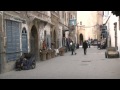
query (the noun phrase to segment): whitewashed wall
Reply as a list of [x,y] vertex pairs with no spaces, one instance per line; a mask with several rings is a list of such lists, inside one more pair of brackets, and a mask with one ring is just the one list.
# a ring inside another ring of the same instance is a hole
[[[117,22],[117,30],[118,28],[118,17],[116,17],[116,16],[112,14],[108,22],[109,22],[109,30],[110,28],[109,33],[111,37],[111,46],[113,46],[114,48],[115,44],[115,34],[114,27],[114,23]],[[120,36],[119,34],[118,37]],[[119,32],[118,31],[118,33],[119,33]]]

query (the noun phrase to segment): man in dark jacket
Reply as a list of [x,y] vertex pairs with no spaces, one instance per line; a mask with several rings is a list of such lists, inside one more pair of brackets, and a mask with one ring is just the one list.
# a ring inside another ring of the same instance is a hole
[[[71,51],[73,56],[73,52],[75,51],[75,42],[74,44],[72,40],[71,45]],[[76,53],[75,54],[76,56]]]
[[86,41],[85,40],[83,43],[84,54],[85,56],[87,51],[88,45]]

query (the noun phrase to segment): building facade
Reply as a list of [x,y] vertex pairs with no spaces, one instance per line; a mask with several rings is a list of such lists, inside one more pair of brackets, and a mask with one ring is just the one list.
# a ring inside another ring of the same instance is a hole
[[[42,47],[42,44],[45,39],[46,42],[48,38],[48,43],[50,43],[50,29],[52,25],[51,20],[50,14],[51,15],[50,11],[15,11],[2,11],[1,18],[3,19],[0,19],[1,25],[0,24],[1,29],[0,33],[1,41],[0,45],[1,47],[1,51],[0,56],[1,54],[0,60],[1,64],[0,69],[1,72],[0,73],[3,73],[14,69],[15,63],[18,58],[24,53],[26,53],[30,52],[35,54],[36,56],[37,61],[41,60],[40,59],[39,55],[39,51]],[[46,32],[46,37],[45,34],[45,30]],[[50,47],[50,44],[47,46]]]
[[103,21],[103,11],[78,11],[77,14],[77,28],[78,36],[77,34],[78,41],[76,41],[80,44],[85,40],[92,39],[96,39],[100,40],[100,36],[101,30],[100,32],[100,27],[103,23],[102,19]]
[[[62,38],[62,46],[66,46],[68,42],[69,44],[70,40],[76,41],[77,40],[73,37],[75,37],[75,33],[70,34],[72,33],[71,32],[75,31],[74,32],[76,31],[76,28],[73,29],[75,30],[71,30],[71,24],[70,26],[71,20],[75,20],[77,18],[76,15],[77,17],[77,13],[76,12],[78,11],[59,11],[60,19],[60,25],[62,29],[62,36],[61,34]],[[74,26],[76,27],[75,24]],[[75,21],[75,22],[76,22],[77,21]]]
[[115,15],[113,15],[112,11],[104,11],[106,14],[107,12],[109,17],[106,23],[107,27],[108,36],[107,40],[108,38],[108,47],[116,47],[120,53],[120,41],[119,43],[120,37],[120,17]]
[[[69,35],[69,29],[68,25],[69,21],[68,12],[70,11],[0,11],[0,73],[3,73],[14,69],[15,64],[16,60],[20,58],[20,56],[24,53],[30,53],[28,52],[34,53],[37,60],[38,61],[42,60],[41,59],[39,54],[41,49],[43,49],[43,41],[45,41],[46,45],[46,49],[50,49],[50,48],[54,49],[58,49],[64,46],[65,42],[63,42],[63,37],[67,39]],[[65,37],[63,33],[65,29],[66,30],[68,31],[67,34],[65,31]],[[74,15],[72,11],[71,14],[73,14]]]

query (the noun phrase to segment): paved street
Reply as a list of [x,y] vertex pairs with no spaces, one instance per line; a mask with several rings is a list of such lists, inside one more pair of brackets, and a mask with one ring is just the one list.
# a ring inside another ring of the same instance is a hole
[[89,49],[88,50],[86,57],[83,53],[83,52],[82,48],[81,48],[75,52],[77,52],[77,55],[73,55],[72,57],[70,52],[65,54],[65,56],[59,56],[55,58],[49,60],[38,62],[37,65],[36,69],[24,71],[11,71],[4,74],[0,74],[0,79],[120,79],[120,59],[105,59],[105,55],[104,54],[105,50],[98,50],[94,47],[93,47]]

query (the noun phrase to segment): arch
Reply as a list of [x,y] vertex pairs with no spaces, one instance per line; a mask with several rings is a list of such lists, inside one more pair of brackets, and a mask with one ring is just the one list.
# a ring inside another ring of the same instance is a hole
[[27,33],[27,31],[25,27],[22,29],[22,34],[25,33],[23,34]]
[[81,33],[79,37],[80,38],[80,42],[79,42],[81,46],[83,42],[83,34]]
[[27,53],[28,51],[28,45],[27,32],[25,26],[22,31],[22,53]]
[[31,29],[30,38],[30,49],[32,54],[35,54],[36,58],[38,58],[38,51],[39,53],[38,46],[38,33],[37,29],[35,25],[33,25]]
[[57,36],[56,35],[56,30],[54,30],[53,34],[54,40],[53,38],[54,42],[54,48],[57,48],[56,45],[57,42],[56,41]]
[[44,39],[47,44],[47,32],[48,31],[44,30]]

